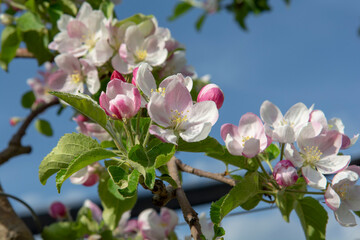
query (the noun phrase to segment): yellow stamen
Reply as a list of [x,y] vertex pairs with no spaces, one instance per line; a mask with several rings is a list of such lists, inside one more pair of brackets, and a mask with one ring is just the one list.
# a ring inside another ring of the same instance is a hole
[[320,158],[323,153],[319,150],[317,146],[310,146],[312,147],[306,146],[308,147],[303,148],[304,152],[303,157],[307,163],[311,164],[319,160],[320,160]]
[[82,81],[80,73],[77,71],[76,71],[72,74],[71,75],[71,80],[75,83],[80,83],[78,82]]
[[[172,113],[173,111],[173,113],[170,119],[172,124],[175,129],[179,128],[182,123],[188,121],[187,115],[183,115],[183,111],[181,112],[180,112],[177,110],[171,110]],[[189,112],[188,110],[187,112]]]
[[147,51],[145,50],[138,50],[140,49],[136,50],[135,55],[138,62],[140,62],[144,60],[145,60],[145,59],[147,55]]
[[242,139],[242,145],[244,148],[246,141],[247,141],[253,138],[252,136],[243,136]]

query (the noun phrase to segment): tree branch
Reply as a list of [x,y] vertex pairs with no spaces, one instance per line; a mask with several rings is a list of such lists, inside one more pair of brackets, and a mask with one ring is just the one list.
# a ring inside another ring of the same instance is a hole
[[236,185],[236,181],[232,179],[226,178],[223,174],[213,173],[209,172],[194,168],[188,165],[183,163],[181,160],[177,159],[175,159],[175,162],[177,166],[181,171],[189,173],[202,177],[204,177],[216,180],[227,184],[231,186],[235,186]]
[[40,114],[48,108],[59,103],[59,99],[56,99],[52,101],[39,107],[32,111],[30,113],[24,121],[16,133],[14,134],[9,142],[8,147],[1,152],[0,155],[0,165],[1,165],[6,162],[11,158],[22,154],[29,153],[31,152],[31,147],[29,146],[22,146],[21,141],[22,137],[26,134],[26,131],[31,122]]
[[176,158],[172,157],[170,161],[167,164],[169,172],[169,175],[174,179],[178,186],[178,187],[179,188],[175,189],[176,197],[182,210],[184,218],[188,225],[189,225],[192,237],[196,240],[202,239],[201,238],[202,233],[201,231],[201,227],[199,222],[198,215],[195,211],[191,206],[186,196],[184,191],[181,186],[181,182],[179,178],[178,172],[178,168],[176,162]]
[[19,58],[35,58],[35,55],[34,57],[33,53],[30,52],[26,49],[28,48],[18,48],[16,51],[16,56],[14,57]]

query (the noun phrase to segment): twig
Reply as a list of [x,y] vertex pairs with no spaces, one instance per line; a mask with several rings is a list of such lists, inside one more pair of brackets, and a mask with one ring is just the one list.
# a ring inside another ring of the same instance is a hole
[[174,179],[178,186],[178,187],[179,188],[175,189],[176,197],[182,210],[184,218],[188,225],[189,225],[192,237],[196,240],[200,240],[202,235],[200,223],[199,222],[198,215],[194,209],[191,206],[186,196],[184,191],[181,186],[181,184],[178,173],[178,168],[176,162],[176,158],[172,157],[170,161],[167,164],[169,172],[169,175]]
[[18,48],[16,51],[16,58],[35,58],[35,56],[25,48]]
[[59,103],[59,99],[54,99],[54,100],[37,108],[30,113],[26,118],[16,133],[14,134],[9,142],[8,147],[1,152],[0,155],[0,165],[1,165],[6,162],[11,158],[22,154],[30,153],[31,151],[31,147],[29,146],[22,146],[21,141],[22,137],[26,134],[26,131],[31,122],[40,114],[48,108]]
[[189,173],[202,177],[204,177],[216,180],[227,184],[231,186],[235,186],[236,184],[235,180],[224,177],[223,174],[213,173],[209,172],[194,168],[188,165],[184,164],[181,160],[177,159],[175,159],[175,162],[177,166],[181,171]]

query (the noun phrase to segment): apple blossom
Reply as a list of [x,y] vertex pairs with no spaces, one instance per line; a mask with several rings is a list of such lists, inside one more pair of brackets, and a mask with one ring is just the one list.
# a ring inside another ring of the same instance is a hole
[[310,121],[313,122],[315,121],[320,123],[323,127],[323,131],[334,130],[335,130],[342,134],[342,144],[341,149],[346,149],[350,147],[355,144],[359,136],[359,134],[354,135],[351,139],[346,135],[344,133],[344,124],[343,124],[341,119],[337,118],[333,118],[328,121],[327,120],[324,113],[320,110],[315,110],[311,112],[310,117]]
[[162,207],[160,211],[160,215],[153,209],[147,209],[141,212],[138,218],[138,225],[140,229],[142,235],[144,239],[153,240],[166,239],[169,235],[174,229],[178,222],[178,217],[174,210],[164,207]]
[[264,126],[259,117],[252,113],[246,113],[241,117],[239,123],[239,127],[229,123],[222,125],[221,130],[221,136],[224,141],[229,152],[233,155],[242,155],[248,158],[251,158],[264,151],[268,146],[271,141],[265,134]]
[[92,165],[94,166],[89,165],[81,169],[75,173],[70,176],[70,179],[71,183],[76,184],[81,184],[88,187],[95,185],[99,180],[99,176],[97,172],[96,174],[96,164]]
[[325,201],[329,208],[333,209],[336,220],[343,226],[356,226],[355,216],[349,210],[360,211],[360,185],[355,185],[359,178],[360,171],[360,167],[356,166],[349,166],[348,168],[338,173],[334,176],[332,181],[332,185],[329,185],[325,193]]
[[102,211],[96,204],[91,201],[92,200],[87,199],[87,201],[86,199],[83,205],[84,207],[89,208],[92,214],[92,218],[99,223],[101,222],[102,218]]
[[297,172],[294,166],[291,161],[287,160],[282,160],[275,165],[273,173],[273,176],[276,181],[280,186],[284,186],[285,187],[290,186],[296,183],[298,176]]
[[292,106],[287,112],[284,117],[278,107],[269,101],[265,100],[261,106],[260,111],[260,115],[265,124],[266,134],[270,137],[275,141],[282,143],[291,143],[295,142],[302,128],[306,125],[309,120],[309,115],[312,110],[312,106],[309,110],[303,103],[298,103]]
[[323,174],[332,174],[340,171],[346,168],[350,161],[350,155],[337,155],[342,143],[342,135],[338,132],[333,130],[321,133],[322,129],[320,124],[316,122],[309,122],[301,131],[298,138],[297,144],[300,150],[299,153],[293,145],[287,145],[285,148],[285,157],[291,161],[296,167],[301,167],[302,174],[309,186],[318,189],[325,189],[327,181]]
[[99,124],[92,122],[84,116],[80,114],[78,116],[73,118],[73,119],[78,125],[79,126],[75,129],[79,132],[87,136],[98,138],[100,141],[111,140],[111,137],[106,130],[102,128]]
[[84,2],[80,8],[76,17],[77,18],[64,14],[58,19],[57,25],[60,31],[54,38],[53,42],[48,45],[49,49],[56,50],[62,53],[72,54],[75,57],[80,57],[84,56],[97,66],[103,65],[113,54],[113,50],[109,45],[107,41],[108,37],[108,30],[106,29],[105,22],[106,19],[103,13],[99,10],[93,10],[89,3]]
[[61,71],[65,72],[64,77],[57,79],[59,84],[62,83],[61,89],[55,89],[64,92],[74,93],[75,94],[79,92],[84,93],[85,91],[84,84],[85,82],[88,90],[91,94],[95,94],[100,88],[100,82],[98,77],[98,73],[96,67],[92,65],[92,63],[85,59],[80,59],[80,60],[69,54],[61,54],[55,57],[55,62]]
[[187,65],[187,61],[185,57],[185,51],[183,51],[177,50],[171,54],[163,65],[159,73],[159,78],[164,78],[170,75],[177,74],[175,73],[180,73],[184,75],[184,76],[188,76],[194,78],[198,77],[195,71],[195,69],[191,66]]
[[215,102],[218,109],[220,109],[224,101],[224,95],[221,89],[215,84],[208,84],[202,88],[199,93],[197,97],[197,102],[208,101],[213,101]]
[[126,83],[118,79],[114,79],[109,82],[107,86],[106,93],[102,92],[99,99],[100,106],[104,109],[107,115],[114,119],[118,119],[122,120],[125,119],[129,119],[137,114],[140,108],[141,102],[140,94],[138,89],[130,83]]
[[49,210],[49,215],[53,218],[59,220],[65,219],[68,215],[68,211],[66,207],[63,203],[56,201],[51,204]]
[[22,121],[23,121],[23,119],[19,117],[11,117],[9,121],[9,122],[11,126],[15,126]]
[[218,119],[218,111],[215,103],[211,101],[207,101],[194,104],[193,103],[189,90],[179,81],[172,81],[166,86],[166,91],[153,93],[147,106],[149,115],[154,122],[163,127],[163,128],[152,124],[149,129],[150,133],[156,136],[165,142],[176,144],[179,136],[184,140],[188,142],[196,142],[205,139],[209,134],[212,127]]

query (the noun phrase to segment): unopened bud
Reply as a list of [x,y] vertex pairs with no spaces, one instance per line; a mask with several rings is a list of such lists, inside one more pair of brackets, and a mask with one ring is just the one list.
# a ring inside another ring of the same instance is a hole
[[296,170],[294,166],[291,161],[287,160],[282,160],[276,164],[274,168],[273,175],[276,181],[280,186],[284,186],[284,187],[293,185],[294,184],[295,184],[298,178],[298,175]]
[[91,175],[90,173],[87,179],[82,185],[85,186],[89,187],[95,185],[99,180],[99,175],[95,173],[91,173]]
[[223,104],[224,100],[224,95],[221,89],[215,84],[208,84],[202,88],[199,93],[197,98],[197,102],[208,101],[213,101],[215,102],[218,109],[220,109]]
[[63,219],[67,217],[67,209],[65,205],[63,203],[59,202],[53,202],[50,207],[49,209],[49,213],[52,218],[59,220]]
[[126,80],[123,75],[119,72],[115,70],[114,70],[110,78],[110,80],[117,79],[119,79],[123,81],[124,82],[126,82]]
[[11,126],[15,126],[22,121],[22,118],[18,117],[14,117],[10,118],[9,122]]

